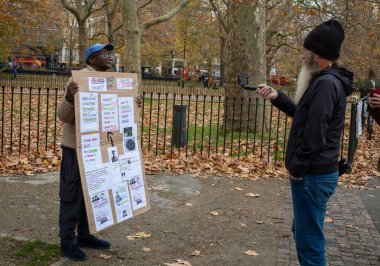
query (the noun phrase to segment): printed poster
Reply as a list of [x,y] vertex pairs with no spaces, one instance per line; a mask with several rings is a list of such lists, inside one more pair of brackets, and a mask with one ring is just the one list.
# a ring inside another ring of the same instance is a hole
[[115,131],[119,131],[119,123],[118,118],[119,114],[118,109],[118,98],[117,94],[101,94],[101,101],[102,123],[102,131],[105,132]]
[[118,98],[119,110],[120,132],[121,133],[123,133],[123,129],[127,126],[135,123],[134,118],[134,109],[133,107],[134,101],[133,97],[120,97]]
[[105,228],[114,224],[112,213],[111,204],[109,196],[108,189],[106,189],[95,192],[89,194],[91,202],[94,218],[96,228],[97,232]]
[[107,90],[107,78],[103,77],[90,77],[88,78],[89,84],[89,91],[102,92],[108,91]]
[[79,99],[80,127],[80,132],[83,133],[90,132],[99,131],[99,127],[98,106],[98,94],[96,93],[92,93],[80,92],[79,95]]
[[94,165],[98,165],[103,163],[102,162],[100,147],[100,138],[98,133],[94,133],[96,134],[84,135],[81,136],[82,156],[85,169]]
[[127,183],[121,183],[114,186],[113,185],[112,191],[115,209],[116,211],[117,222],[125,221],[126,220],[132,217],[133,217],[132,207],[128,188]]
[[132,78],[117,78],[117,89],[122,90],[132,90],[133,88],[133,84],[134,82]]
[[111,172],[112,179],[111,182],[113,184],[117,184],[121,182],[122,182],[121,176],[120,169],[119,157],[118,152],[116,147],[111,147],[107,148],[108,151],[109,165]]
[[131,177],[129,182],[130,186],[133,210],[136,210],[146,206],[147,204],[145,193],[144,183],[141,175]]
[[141,165],[140,154],[137,152],[134,152],[130,153],[124,154],[119,157],[120,161],[120,165],[121,181],[124,182],[129,181],[133,176],[142,175],[142,169]]
[[87,184],[87,186],[89,193],[101,190],[105,190],[109,188],[110,181],[111,177],[111,172],[109,168],[109,164],[105,162],[105,164],[96,165],[85,169],[85,173]]

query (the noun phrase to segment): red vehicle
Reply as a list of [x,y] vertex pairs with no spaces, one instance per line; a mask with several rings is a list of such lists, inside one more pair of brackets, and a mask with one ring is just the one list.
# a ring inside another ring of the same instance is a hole
[[46,65],[46,58],[44,57],[26,56],[14,56],[12,59],[13,62],[18,63],[16,64],[20,66],[35,67],[45,67]]
[[271,84],[276,85],[284,86],[289,85],[292,83],[291,79],[288,77],[284,75],[271,75],[270,78]]

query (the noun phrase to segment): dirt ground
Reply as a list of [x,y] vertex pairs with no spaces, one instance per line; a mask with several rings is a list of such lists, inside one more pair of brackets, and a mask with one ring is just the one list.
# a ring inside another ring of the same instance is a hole
[[[165,265],[165,263],[175,263],[177,259],[188,261],[193,265],[276,265],[278,242],[282,237],[291,237],[279,233],[279,227],[283,220],[282,198],[287,180],[273,179],[253,181],[247,179],[227,178],[222,177],[196,178],[189,175],[174,176],[165,173],[147,177],[147,183],[150,190],[151,210],[139,216],[100,232],[97,236],[111,242],[112,250],[106,252],[84,249],[88,257],[86,262],[74,262],[59,257],[54,265]],[[59,206],[58,189],[58,172],[31,177],[0,177],[1,192],[0,199],[0,236],[2,248],[0,252],[0,265],[24,265],[22,261],[10,251],[8,237],[58,243],[58,210]],[[152,236],[128,241],[126,237],[141,232]],[[249,250],[255,251],[258,256],[249,256],[243,253]],[[259,197],[246,197],[247,193],[259,194]],[[107,255],[107,260],[99,256]]]

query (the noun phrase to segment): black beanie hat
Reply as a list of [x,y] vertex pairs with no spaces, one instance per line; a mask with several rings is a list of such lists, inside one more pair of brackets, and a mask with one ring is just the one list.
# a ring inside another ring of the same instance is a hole
[[305,39],[303,44],[304,48],[311,51],[325,59],[331,60],[335,60],[339,58],[341,45],[345,37],[344,30],[342,26],[338,21],[334,20],[329,20],[319,25],[308,34]]

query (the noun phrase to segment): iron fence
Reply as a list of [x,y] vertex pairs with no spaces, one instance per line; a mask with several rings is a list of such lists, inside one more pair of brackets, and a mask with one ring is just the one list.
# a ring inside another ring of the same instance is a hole
[[[227,154],[234,157],[254,156],[263,160],[276,162],[284,159],[291,119],[274,107],[267,101],[263,101],[256,98],[244,98],[198,94],[180,94],[142,91],[143,103],[140,114],[141,145],[143,149],[151,152],[156,155],[185,156],[196,154],[207,156],[218,153]],[[0,117],[0,151],[2,156],[35,152],[41,149],[59,152],[60,146],[62,124],[57,118],[57,106],[63,95],[63,88],[54,88],[2,86],[0,93],[1,112]],[[357,143],[357,110],[360,102],[365,103],[365,98],[347,105],[346,124],[343,133],[341,144],[341,158],[347,158],[350,165],[352,164]],[[183,126],[186,142],[182,148],[173,144],[173,121],[175,105],[186,105],[186,114]],[[367,121],[362,111],[362,122]]]

